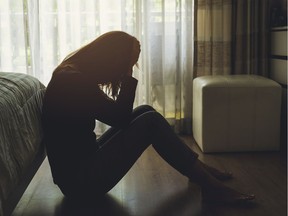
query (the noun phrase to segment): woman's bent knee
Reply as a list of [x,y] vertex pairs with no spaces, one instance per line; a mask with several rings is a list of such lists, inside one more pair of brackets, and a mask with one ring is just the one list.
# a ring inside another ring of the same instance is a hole
[[143,113],[139,115],[131,121],[130,126],[140,125],[141,126],[144,128],[146,127],[150,128],[153,124],[165,121],[164,117],[159,113],[153,109],[153,110],[148,111]]
[[132,113],[133,118],[135,118],[142,114],[146,112],[152,111],[156,111],[155,110],[152,106],[148,105],[141,105],[137,107],[133,110],[133,115]]

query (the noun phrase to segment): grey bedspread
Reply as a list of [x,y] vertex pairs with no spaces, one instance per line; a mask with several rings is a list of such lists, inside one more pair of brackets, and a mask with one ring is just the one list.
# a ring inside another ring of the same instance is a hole
[[31,163],[40,147],[42,137],[41,124],[40,120],[41,116],[42,99],[44,95],[45,87],[40,81],[33,77],[25,74],[15,73],[8,73],[0,72],[0,214],[1,216],[3,202],[19,182],[25,171]]

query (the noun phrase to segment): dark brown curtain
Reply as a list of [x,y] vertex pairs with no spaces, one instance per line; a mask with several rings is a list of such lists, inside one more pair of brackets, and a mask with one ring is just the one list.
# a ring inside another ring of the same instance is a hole
[[269,48],[269,0],[233,0],[233,9],[232,18],[233,22],[232,29],[232,33],[233,37],[232,42],[232,74],[256,74],[266,76],[268,76]]
[[205,75],[224,74],[256,74],[268,76],[269,35],[269,0],[195,0],[195,31],[194,54],[194,77]]
[[231,74],[231,68],[232,34],[232,0],[195,0],[195,10],[194,43],[194,77],[205,75],[227,74]]

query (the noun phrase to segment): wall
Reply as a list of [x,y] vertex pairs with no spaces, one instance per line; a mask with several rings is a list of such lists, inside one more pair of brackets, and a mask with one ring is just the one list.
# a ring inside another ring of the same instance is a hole
[[281,141],[280,145],[281,145],[280,149],[283,154],[287,155],[287,22],[284,26],[277,26],[271,27],[270,36],[271,43],[270,64],[270,78],[278,82],[282,87],[282,100],[281,121],[281,135],[280,139]]

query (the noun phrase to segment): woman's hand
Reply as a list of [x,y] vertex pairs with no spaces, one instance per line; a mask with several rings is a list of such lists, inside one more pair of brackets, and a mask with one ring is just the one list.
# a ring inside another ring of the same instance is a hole
[[131,70],[130,68],[127,74],[127,76],[132,76],[133,72],[133,71],[132,67]]
[[136,39],[135,38],[133,45],[131,58],[131,62],[128,73],[127,74],[128,76],[132,76],[133,71],[133,67],[137,62],[141,51],[140,46],[140,42]]

